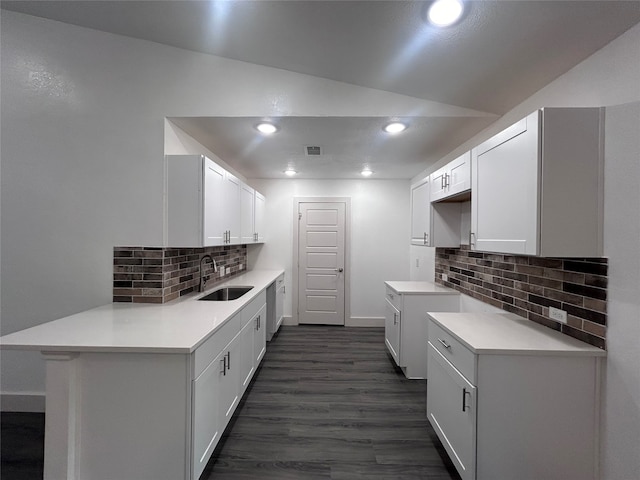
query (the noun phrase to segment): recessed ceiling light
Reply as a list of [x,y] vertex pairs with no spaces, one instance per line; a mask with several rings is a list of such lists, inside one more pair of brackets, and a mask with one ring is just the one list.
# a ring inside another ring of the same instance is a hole
[[399,133],[405,130],[408,127],[404,124],[399,122],[392,122],[394,123],[390,123],[384,127],[384,131],[388,133],[393,134]]
[[261,123],[256,126],[256,129],[260,132],[266,135],[269,135],[274,133],[277,131],[277,127],[275,125],[268,123]]
[[374,172],[367,167],[366,167],[361,171],[361,175],[365,177],[368,177],[372,175],[373,173]]
[[462,15],[464,8],[463,4],[461,0],[436,0],[431,6],[428,11],[428,19],[434,26],[443,27],[453,25]]
[[297,171],[294,169],[290,167],[289,168],[283,172],[288,176],[293,176],[297,174]]

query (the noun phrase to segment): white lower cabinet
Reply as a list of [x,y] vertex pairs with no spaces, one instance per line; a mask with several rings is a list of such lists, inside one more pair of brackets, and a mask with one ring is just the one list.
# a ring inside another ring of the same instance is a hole
[[223,429],[225,428],[232,416],[242,394],[240,389],[241,381],[241,370],[240,366],[241,350],[241,344],[239,334],[225,348],[221,353],[225,362],[218,385],[219,389],[217,393],[218,397],[218,411],[219,421]]
[[[266,309],[266,293],[263,291],[199,347],[193,355],[194,379],[192,383],[191,463],[192,479],[197,480],[205,467],[264,355],[266,348],[264,320]],[[262,320],[263,328],[257,328]]]
[[428,352],[427,417],[463,480],[597,480],[598,476],[598,410],[600,358],[604,353],[596,348],[529,321],[498,314],[471,314],[429,313],[439,321],[457,330],[456,335],[431,319],[429,323]]
[[[427,379],[427,353],[426,344],[427,332],[426,311],[441,311],[452,312],[459,311],[460,305],[458,292],[441,287],[429,282],[386,282],[394,284],[397,290],[387,284],[385,299],[385,344],[387,349],[396,363],[403,371],[406,377],[412,379]],[[425,285],[424,289],[420,289],[419,285]],[[406,289],[402,285],[409,285]]]
[[254,317],[251,323],[253,326],[253,353],[254,365],[257,367],[266,353],[266,338],[267,324],[266,305],[265,303]]
[[241,374],[240,372],[241,381],[241,392],[244,393],[252,378],[254,371],[254,358],[253,354],[254,336],[254,330],[252,322],[247,322],[243,327],[240,334],[241,351],[240,364]]
[[385,344],[389,352],[397,364],[401,363],[399,354],[400,348],[400,310],[392,303],[396,296],[392,293],[388,293],[385,302]]
[[476,388],[450,363],[429,343],[428,347],[429,361],[429,387],[438,390],[437,394],[432,394],[428,400],[428,417],[433,427],[443,443],[462,479],[467,480],[474,479],[475,466]]
[[194,478],[198,478],[204,469],[220,437],[219,404],[218,393],[221,387],[220,376],[225,367],[225,351],[221,353],[214,359],[200,376],[193,381],[193,424],[192,469],[194,473]]

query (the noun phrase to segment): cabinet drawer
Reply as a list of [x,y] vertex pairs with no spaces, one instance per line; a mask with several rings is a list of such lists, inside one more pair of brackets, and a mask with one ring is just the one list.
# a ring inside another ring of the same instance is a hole
[[255,317],[255,316],[266,303],[266,290],[264,290],[242,309],[242,328],[252,319]]
[[212,335],[202,344],[194,352],[195,359],[194,374],[193,378],[197,378],[225,346],[228,345],[239,332],[240,328],[241,313],[238,313],[230,319],[216,332]]
[[397,310],[401,311],[402,309],[402,296],[389,287],[386,287],[386,293],[385,297]]
[[460,372],[466,377],[469,382],[476,385],[476,355],[454,337],[432,320],[429,321],[428,334],[429,340],[436,349]]

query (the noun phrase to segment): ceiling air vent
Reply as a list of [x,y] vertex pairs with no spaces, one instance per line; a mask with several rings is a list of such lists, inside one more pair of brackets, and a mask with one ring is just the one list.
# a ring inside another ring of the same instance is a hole
[[322,155],[321,148],[320,146],[306,146],[305,149],[305,155],[308,156],[318,156]]

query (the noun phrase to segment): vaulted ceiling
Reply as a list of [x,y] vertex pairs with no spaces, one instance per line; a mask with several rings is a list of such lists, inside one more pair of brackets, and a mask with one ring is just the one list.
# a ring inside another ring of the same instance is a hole
[[[326,118],[304,117],[275,119],[282,128],[267,141],[257,142],[253,128],[257,118],[180,118],[173,121],[247,177],[282,177],[282,161],[308,165],[300,173],[309,178],[356,177],[363,162],[375,165],[376,178],[410,178],[426,167],[422,159],[451,151],[507,111],[639,22],[640,1],[609,1],[501,0],[465,1],[465,16],[454,26],[438,29],[424,20],[431,1],[298,1],[294,0],[158,1],[2,1],[2,8],[190,50],[405,95],[441,104],[438,113],[431,117],[404,118],[411,125],[393,145],[380,141],[381,126],[390,118]],[[315,144],[323,147],[323,157],[308,163],[301,146]]]

